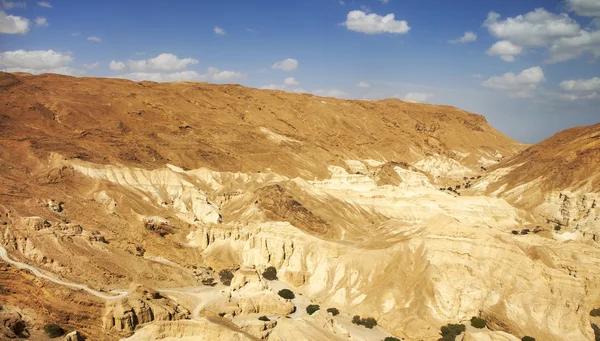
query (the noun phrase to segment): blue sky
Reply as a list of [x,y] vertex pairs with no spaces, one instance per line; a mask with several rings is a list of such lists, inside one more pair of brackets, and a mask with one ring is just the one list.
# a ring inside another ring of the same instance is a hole
[[35,73],[50,72],[84,76],[121,77],[137,80],[173,81],[182,80],[234,83],[260,88],[270,88],[355,99],[377,99],[390,97],[436,104],[448,104],[482,114],[500,131],[522,142],[537,142],[565,128],[598,123],[600,118],[600,0],[529,1],[353,0],[254,1],[240,0],[206,1],[102,1],[58,0],[41,2],[0,0],[0,69]]

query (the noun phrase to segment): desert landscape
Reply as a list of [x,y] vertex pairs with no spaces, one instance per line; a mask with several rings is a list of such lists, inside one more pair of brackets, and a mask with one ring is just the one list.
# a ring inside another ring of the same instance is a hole
[[521,144],[494,129],[484,117],[454,107],[390,99],[373,101],[350,100],[273,90],[193,82],[161,83],[120,79],[0,72],[0,339],[49,340],[53,334],[65,340],[183,341],[200,340],[351,340],[355,341],[432,340],[493,341],[544,340],[600,340],[600,124],[570,128],[534,145]]

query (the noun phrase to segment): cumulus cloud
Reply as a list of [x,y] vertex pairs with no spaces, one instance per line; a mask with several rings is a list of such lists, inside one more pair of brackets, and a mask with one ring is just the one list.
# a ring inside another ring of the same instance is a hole
[[517,46],[510,42],[511,41],[503,40],[497,42],[489,49],[485,52],[489,55],[498,55],[503,60],[507,62],[514,62],[515,60],[514,55],[520,55],[523,49],[521,46]]
[[100,64],[99,62],[95,62],[95,63],[88,64],[84,64],[84,67],[87,69],[91,69],[89,70],[96,69]]
[[38,26],[47,27],[49,25],[46,18],[42,17],[36,17],[34,20],[34,21],[37,27]]
[[39,6],[47,8],[52,8],[52,5],[48,2],[39,2],[37,3],[38,5]]
[[566,0],[566,4],[568,9],[572,11],[581,16],[596,17],[600,17],[600,1],[596,0]]
[[300,81],[299,83],[294,77],[289,77],[284,80],[284,85],[289,86],[300,85]]
[[4,11],[0,10],[0,33],[9,34],[26,34],[30,28],[28,19],[22,17],[11,15],[7,15]]
[[95,36],[91,36],[87,37],[87,39],[88,41],[101,42],[101,39],[99,37]]
[[403,98],[405,101],[416,102],[421,102],[419,103],[427,102],[433,95],[429,93],[421,93],[411,92],[406,94]]
[[405,34],[411,29],[406,20],[395,20],[395,15],[391,13],[384,16],[381,16],[374,13],[367,14],[363,11],[357,10],[348,12],[346,20],[344,24],[349,30],[369,34],[389,33],[398,34]]
[[218,35],[226,35],[226,33],[224,29],[220,27],[216,26],[214,28],[214,33]]
[[[596,57],[600,57],[600,31],[583,30],[577,22],[564,13],[557,15],[549,12],[542,8],[538,8],[528,13],[511,18],[501,19],[498,13],[490,12],[484,25],[493,36],[503,41],[508,41],[512,46],[523,49],[528,48],[547,48],[550,56],[547,61],[552,63],[561,62],[576,58],[587,52],[591,52]],[[575,10],[575,4],[581,9],[587,3],[585,13],[593,13],[588,5],[593,2],[588,0],[578,0],[571,3],[571,8]],[[511,62],[516,54],[499,55],[506,60]],[[600,3],[596,0],[595,3]]]
[[493,89],[508,92],[511,96],[524,98],[533,96],[534,92],[541,83],[545,81],[545,76],[543,70],[537,66],[522,71],[518,74],[516,74],[509,72],[501,76],[495,76],[490,78],[482,83],[482,86]]
[[287,58],[287,59],[274,63],[272,66],[273,69],[279,69],[287,71],[296,71],[298,68],[299,62],[295,59],[291,58]]
[[109,64],[109,68],[114,71],[121,71],[125,69],[126,67],[125,63],[112,60]]
[[195,71],[187,70],[175,72],[133,72],[120,75],[119,78],[124,78],[136,81],[140,81],[144,80],[148,81],[163,82],[190,81],[210,81],[220,83],[230,83],[246,77],[246,74],[232,71],[222,71],[214,67],[210,67],[205,74],[200,74]]
[[246,77],[246,74],[238,72],[232,71],[221,71],[217,68],[213,67],[207,69],[207,74],[210,80],[220,83],[230,83],[235,81]]
[[43,51],[45,50],[34,51],[16,50],[14,51],[7,51],[0,54],[0,67],[4,67],[3,71],[8,72],[26,72],[34,74],[49,73],[56,73],[70,75],[75,75],[82,74],[82,71],[67,66],[73,59],[70,53],[63,53],[51,50]]
[[448,41],[451,42],[449,43],[456,44],[467,43],[476,41],[477,37],[477,36],[474,32],[470,31],[468,31],[464,33],[463,36],[457,39]]
[[371,85],[369,83],[362,81],[357,84],[357,87],[362,88],[369,88]]
[[186,58],[180,59],[175,55],[168,53],[162,53],[156,57],[144,60],[128,60],[127,65],[132,71],[139,72],[162,71],[176,71],[185,69],[189,65],[197,64],[198,60],[191,58]]
[[573,101],[588,100],[600,98],[600,96],[595,92],[592,93],[583,95],[579,94],[567,93],[559,94],[559,98],[564,100]]
[[560,83],[560,85],[564,90],[569,91],[579,91],[583,92],[588,91],[600,91],[600,77],[594,77],[590,79],[567,80]]

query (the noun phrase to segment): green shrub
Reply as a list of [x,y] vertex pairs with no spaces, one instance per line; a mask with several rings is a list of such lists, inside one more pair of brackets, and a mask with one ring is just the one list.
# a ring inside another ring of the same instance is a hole
[[295,295],[291,290],[287,289],[283,289],[278,292],[278,295],[285,299],[290,299],[290,300],[295,298]]
[[595,317],[596,317],[600,316],[600,308],[595,308],[597,309],[592,309],[590,312],[590,316]]
[[525,341],[536,341],[536,339],[530,336],[525,336],[520,340]]
[[352,323],[356,324],[357,325],[361,325],[369,329],[371,329],[376,326],[377,326],[377,322],[375,318],[369,317],[365,318],[361,318],[358,314],[353,317]]
[[336,308],[329,308],[328,307],[327,312],[330,313],[334,316],[338,315],[339,314],[339,310]]
[[262,275],[263,277],[264,278],[270,281],[277,280],[277,269],[274,267],[270,266],[264,271]]
[[476,327],[474,328],[482,329],[486,327],[486,321],[483,319],[474,316],[474,317],[471,318],[471,326]]
[[560,231],[561,230],[561,226],[560,225],[556,225],[554,228],[555,231]]
[[387,337],[383,340],[386,341],[401,341],[401,340],[395,337]]
[[260,316],[258,319],[261,321],[267,322],[271,320],[266,316]]
[[512,234],[517,235],[519,235],[519,231],[515,230],[512,230]]
[[441,327],[441,334],[443,338],[444,341],[449,340],[454,340],[456,336],[460,335],[460,334],[466,330],[466,326],[463,324],[448,324],[448,325]]
[[308,305],[306,308],[307,313],[310,315],[311,315],[317,311],[320,310],[320,306],[318,305]]
[[44,327],[44,332],[51,338],[55,338],[63,335],[65,332],[63,328],[56,324],[46,324]]
[[219,316],[223,318],[226,314],[225,312],[222,312],[218,314]]
[[219,272],[219,276],[220,280],[224,285],[229,286],[231,285],[231,282],[234,276],[231,270],[227,269],[224,269]]

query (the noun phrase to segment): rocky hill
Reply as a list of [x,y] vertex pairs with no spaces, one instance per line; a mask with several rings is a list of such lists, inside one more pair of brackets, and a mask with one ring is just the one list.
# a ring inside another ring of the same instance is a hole
[[[527,334],[539,340],[595,340],[600,304],[600,251],[594,231],[598,228],[598,171],[588,167],[598,161],[597,126],[572,129],[536,146],[521,145],[490,127],[483,117],[451,107],[411,103],[398,100],[355,101],[203,83],[158,83],[108,79],[0,73],[0,276],[1,320],[4,335],[20,334],[44,341],[43,327],[53,322],[90,340],[343,340],[380,341],[390,336],[406,340],[439,340],[441,327],[450,323],[466,324],[462,340],[519,340]],[[487,321],[483,329],[473,328],[469,322],[474,315]]]

